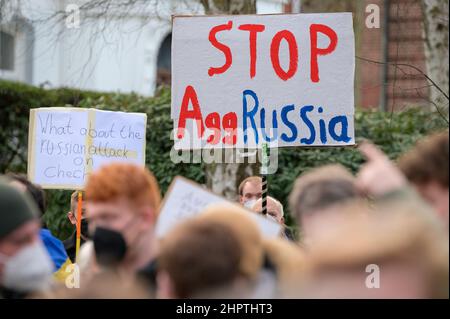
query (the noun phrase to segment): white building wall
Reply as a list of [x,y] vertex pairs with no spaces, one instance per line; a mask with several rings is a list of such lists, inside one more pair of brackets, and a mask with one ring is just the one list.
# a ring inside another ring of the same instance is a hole
[[[20,71],[13,74],[0,71],[0,77],[13,79],[35,85],[54,88],[59,87],[71,87],[89,90],[127,93],[134,92],[147,96],[153,94],[156,86],[156,70],[158,51],[161,43],[171,30],[171,14],[202,14],[203,9],[196,0],[159,1],[158,7],[146,8],[147,12],[135,11],[125,19],[118,19],[112,11],[106,16],[92,20],[92,18],[80,16],[80,27],[68,29],[63,21],[52,21],[33,23],[34,44],[32,48],[32,75],[27,78],[24,69],[26,52],[24,40],[17,39],[23,52],[18,52],[17,64]],[[67,4],[76,3],[81,5],[83,1],[67,0],[22,0],[20,9],[23,16],[34,21],[44,19],[57,10],[64,11]],[[283,12],[282,0],[257,0],[257,12],[263,14]]]

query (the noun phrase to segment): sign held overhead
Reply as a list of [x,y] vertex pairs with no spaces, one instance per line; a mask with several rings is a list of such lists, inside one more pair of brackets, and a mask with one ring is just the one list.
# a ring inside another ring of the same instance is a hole
[[56,107],[48,108],[31,109],[30,116],[28,154],[28,176],[31,181],[45,188],[70,189],[82,189],[90,173],[105,164],[117,161],[145,165],[145,135],[147,116],[142,113],[128,113],[76,108]]
[[256,148],[267,142],[270,147],[297,146],[338,146],[354,144],[354,79],[355,55],[352,13],[324,14],[256,15],[228,16],[174,16],[173,21],[172,46],[172,103],[171,116],[174,124],[175,149],[232,148]]

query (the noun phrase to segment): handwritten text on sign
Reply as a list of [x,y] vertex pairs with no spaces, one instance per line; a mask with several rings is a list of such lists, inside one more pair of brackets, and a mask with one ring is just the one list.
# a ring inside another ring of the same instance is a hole
[[173,18],[172,69],[172,107],[171,114],[174,124],[175,148],[180,149],[194,149],[198,148],[259,146],[265,142],[272,146],[345,145],[354,144],[354,36],[351,12],[331,14],[257,15],[205,17],[177,17]]
[[103,165],[115,161],[128,162],[143,165],[145,161],[145,140],[146,114],[103,111],[92,109],[66,108],[42,108],[31,110],[30,117],[29,148],[29,155],[28,172],[30,179],[46,188],[78,189],[83,187],[88,175],[94,170]]

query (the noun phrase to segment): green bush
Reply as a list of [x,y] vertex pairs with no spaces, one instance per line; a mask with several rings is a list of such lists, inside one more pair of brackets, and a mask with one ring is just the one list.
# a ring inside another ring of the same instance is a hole
[[[0,138],[4,142],[0,144],[0,172],[26,172],[28,122],[29,108],[60,106],[92,107],[102,109],[136,112],[144,112],[148,114],[146,161],[148,167],[152,170],[159,182],[164,194],[174,176],[181,175],[201,183],[205,183],[205,173],[201,164],[173,164],[170,159],[172,122],[170,118],[170,90],[164,88],[153,98],[142,97],[135,94],[124,94],[91,92],[69,89],[46,90],[14,82],[0,81]],[[415,109],[395,114],[358,110],[355,115],[355,124],[357,141],[366,138],[375,142],[393,159],[412,146],[416,140],[429,133],[447,127],[445,122],[436,114]],[[269,193],[285,203],[295,178],[304,171],[317,166],[329,163],[341,163],[355,172],[364,160],[354,147],[346,148],[283,148],[279,150],[279,168],[277,174],[269,177]],[[68,236],[71,230],[65,215],[69,209],[70,191],[47,190],[48,208],[44,218],[51,231],[60,238]],[[293,223],[288,214],[288,224]]]

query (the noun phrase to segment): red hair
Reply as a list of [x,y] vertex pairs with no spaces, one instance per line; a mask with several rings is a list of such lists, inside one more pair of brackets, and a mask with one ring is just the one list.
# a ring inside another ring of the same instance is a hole
[[90,175],[85,189],[86,195],[86,200],[94,202],[104,202],[113,201],[120,198],[124,198],[138,206],[148,205],[154,209],[158,209],[161,201],[161,197],[158,184],[152,173],[146,168],[131,164],[119,163],[113,163],[103,167]]

